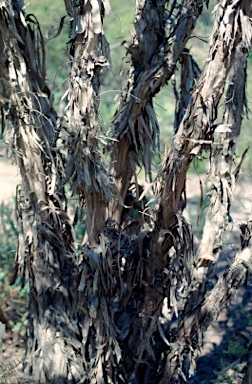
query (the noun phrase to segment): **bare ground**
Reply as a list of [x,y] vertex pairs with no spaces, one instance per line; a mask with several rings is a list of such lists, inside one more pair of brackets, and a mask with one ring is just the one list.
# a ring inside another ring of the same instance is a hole
[[[228,374],[234,383],[241,384],[243,375],[239,371],[242,371],[245,363],[241,364],[238,371],[233,369],[232,362],[239,357],[229,353],[230,345],[230,341],[236,343],[237,348],[244,343],[242,333],[252,334],[252,299],[251,279],[247,290],[243,287],[239,290],[233,299],[230,306],[222,311],[218,320],[213,323],[206,332],[201,352],[201,356],[198,360],[197,369],[197,374],[187,382],[194,384],[199,383],[204,384],[211,383],[216,377],[215,371],[223,368],[223,364],[231,363],[230,368],[223,373]],[[214,276],[212,281],[216,281],[218,274],[222,272],[228,261],[239,247],[239,224],[246,221],[250,216],[252,208],[252,179],[250,175],[246,174],[242,174],[237,183],[232,205],[231,217],[233,221],[230,225],[230,234],[226,235],[222,255]],[[199,237],[202,226],[202,222],[196,225],[199,211],[200,189],[200,178],[204,184],[206,176],[200,176],[189,174],[187,181],[187,192],[188,206],[186,214],[189,221],[195,226]],[[20,181],[20,176],[18,175],[17,168],[9,163],[2,161],[0,163],[0,202],[8,203],[12,199],[15,194],[16,186]],[[6,366],[21,361],[24,355],[24,342],[11,336],[6,334],[3,349],[3,364]],[[14,373],[5,383],[17,382],[22,383],[36,383],[38,379],[37,371],[32,377],[21,372],[22,364],[19,364]],[[231,382],[224,379],[221,382]]]

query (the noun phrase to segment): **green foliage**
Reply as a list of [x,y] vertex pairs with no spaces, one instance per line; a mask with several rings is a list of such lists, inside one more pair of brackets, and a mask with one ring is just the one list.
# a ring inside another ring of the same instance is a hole
[[[230,376],[230,372],[233,372],[235,378],[235,374],[240,373],[242,369],[242,363],[240,368],[239,364],[247,361],[249,355],[250,347],[250,339],[251,335],[246,331],[240,333],[238,338],[229,340],[229,341],[225,350],[223,350],[222,355],[223,356],[220,360],[220,370],[214,372],[218,378],[213,380],[212,379],[211,383],[218,384],[222,383],[229,384],[235,384],[236,382],[234,377],[233,380]],[[245,318],[247,326],[252,326],[252,314],[249,312],[247,307],[240,304],[237,308],[240,314],[240,316]]]
[[13,268],[13,259],[15,255],[17,239],[18,233],[14,223],[13,214],[13,207],[10,205],[6,205],[2,203],[0,206],[0,233],[1,237],[0,258],[0,263],[2,270],[0,268],[0,283],[5,275],[10,272],[11,268]]
[[20,292],[20,283],[18,279],[15,284],[11,286],[9,283],[13,273],[13,268],[15,261],[15,255],[17,244],[18,233],[14,221],[14,208],[12,204],[7,205],[2,203],[0,207],[0,234],[1,238],[0,257],[0,298],[1,306],[0,308],[3,312],[8,328],[13,332],[21,336],[25,336],[25,328],[27,323],[28,311],[27,312],[28,304],[28,283]]
[[230,340],[228,344],[228,347],[226,351],[224,351],[225,354],[230,355],[235,357],[239,357],[244,355],[247,351],[247,347],[246,349],[241,343],[240,340],[236,340],[234,341]]
[[251,313],[247,313],[248,323],[249,326],[252,326],[252,314]]
[[[230,368],[234,371],[238,371],[238,365],[242,360],[242,359],[248,352],[248,348],[241,343],[241,339],[237,339],[239,340],[230,340],[228,343],[227,349],[223,351],[223,356],[227,355],[226,356],[226,358],[222,358],[221,361],[220,367],[221,367],[220,371],[215,371],[216,376],[217,374],[217,379],[211,381],[212,383],[217,384],[223,383],[228,384],[235,384],[231,377],[229,376],[228,371]],[[230,365],[230,361],[235,360],[233,359],[237,359],[234,363]]]
[[231,378],[226,374],[222,372],[220,373],[218,373],[218,378],[214,380],[211,380],[211,383],[216,384],[235,384]]

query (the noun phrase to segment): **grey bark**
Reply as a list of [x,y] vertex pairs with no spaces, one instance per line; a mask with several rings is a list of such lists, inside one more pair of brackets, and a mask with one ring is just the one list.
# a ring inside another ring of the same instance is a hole
[[[108,49],[103,30],[104,4],[102,0],[65,1],[67,11],[71,18],[71,70],[67,100],[66,116],[68,127],[67,160],[57,146],[61,125],[52,106],[52,96],[45,83],[44,53],[43,40],[37,22],[35,27],[39,37],[39,45],[21,8],[22,3],[14,1],[3,1],[0,6],[1,90],[0,105],[5,128],[9,130],[7,139],[19,166],[22,178],[22,185],[17,203],[17,212],[20,234],[16,268],[24,285],[25,270],[28,270],[30,285],[30,330],[28,347],[31,370],[36,355],[40,361],[40,381],[45,379],[51,383],[149,383],[182,382],[193,371],[198,353],[198,339],[244,280],[251,265],[251,221],[244,225],[241,249],[231,262],[213,290],[206,297],[207,270],[220,251],[221,235],[226,226],[230,203],[230,190],[233,178],[231,167],[236,139],[239,133],[245,94],[239,92],[238,83],[245,81],[247,55],[251,42],[250,1],[223,1],[216,9],[217,18],[207,61],[196,83],[191,75],[183,77],[179,112],[177,116],[177,132],[159,173],[155,191],[155,209],[147,220],[134,219],[133,214],[137,209],[139,218],[146,207],[138,200],[141,193],[135,170],[139,161],[143,163],[146,173],[151,181],[151,160],[158,142],[158,126],[153,105],[153,97],[174,73],[177,60],[181,58],[185,69],[195,67],[193,59],[183,56],[183,51],[203,7],[203,1],[174,2],[137,0],[135,27],[135,35],[127,51],[131,58],[131,69],[127,86],[113,120],[116,142],[111,149],[111,180],[99,150],[98,97],[102,69],[107,65]],[[214,181],[212,185],[221,184],[221,202],[218,193],[211,186],[209,193],[217,196],[208,217],[215,222],[214,231],[204,235],[198,254],[194,252],[191,228],[179,211],[179,206],[188,168],[192,160],[206,143],[216,149],[213,170]],[[74,250],[73,229],[68,214],[64,185],[69,180],[72,192],[80,197],[80,205],[86,205],[88,241],[83,247],[79,264]],[[233,66],[235,76],[227,94],[226,110],[222,127],[214,127],[218,107],[227,77]],[[169,310],[174,312],[178,318],[178,325],[171,331],[171,322],[161,325],[162,308],[166,299]],[[212,141],[215,133],[221,136],[217,143]],[[134,176],[135,193],[129,188]],[[215,211],[219,207],[223,212],[221,216]]]
[[[169,2],[163,0],[155,2],[144,0],[137,2],[135,26],[135,35],[131,44],[127,49],[132,61],[132,65],[126,90],[123,94],[113,120],[116,142],[111,149],[111,173],[119,190],[121,196],[124,201],[132,179],[136,172],[136,167],[140,157],[145,170],[147,178],[151,181],[151,165],[152,153],[158,148],[159,134],[159,129],[153,105],[153,98],[160,89],[171,77],[174,72],[177,62],[195,26],[197,18],[202,13],[203,1],[189,1],[182,7],[176,3],[170,11],[170,19],[165,7]],[[121,222],[122,205],[117,201],[112,205],[111,214],[114,219]],[[170,28],[168,34],[164,33],[166,28]],[[167,20],[171,23],[168,27]]]
[[207,194],[210,200],[210,206],[206,218],[203,236],[197,255],[198,266],[217,262],[220,251],[221,251],[222,237],[223,232],[228,228],[228,224],[232,219],[230,216],[230,208],[235,182],[236,175],[232,172],[232,168],[237,142],[240,132],[244,108],[246,101],[245,91],[247,74],[246,73],[248,50],[242,43],[238,46],[226,96],[226,106],[223,121],[215,130],[214,136],[212,160],[212,166],[207,184],[208,188]]
[[[217,27],[213,35],[211,46],[206,64],[199,79],[198,84],[193,91],[191,101],[178,131],[173,141],[172,147],[163,164],[162,176],[161,199],[159,214],[159,227],[169,228],[174,220],[174,216],[177,212],[187,170],[192,159],[195,155],[193,151],[195,147],[204,143],[205,135],[211,133],[211,129],[217,114],[217,107],[224,90],[225,80],[233,63],[237,44],[244,40],[246,44],[250,44],[250,29],[248,25],[248,17],[246,13],[247,2],[242,2],[241,5],[234,3],[228,4],[224,3],[219,5],[217,20]],[[238,28],[239,22],[243,33],[239,33]],[[232,40],[230,33],[234,33],[234,37]]]
[[28,364],[30,373],[37,365],[35,361],[39,361],[40,381],[48,381],[54,383],[77,382],[83,375],[81,360],[79,327],[77,325],[77,314],[74,308],[78,268],[74,247],[73,230],[67,211],[67,204],[63,183],[65,166],[63,157],[56,148],[60,127],[60,123],[52,106],[52,95],[45,83],[44,41],[38,23],[31,15],[26,19],[22,9],[23,3],[19,1],[8,2],[3,1],[0,5],[0,39],[1,61],[0,65],[1,77],[1,94],[0,99],[2,120],[7,134],[7,142],[9,150],[16,159],[22,179],[22,184],[17,196],[16,211],[19,233],[19,240],[16,261],[14,281],[18,272],[23,286],[25,282],[25,275],[28,273],[30,287],[28,341]]
[[69,139],[67,145],[68,155],[67,176],[66,180],[70,182],[72,191],[80,197],[81,204],[86,206],[87,228],[89,242],[94,246],[97,242],[97,234],[105,228],[105,222],[107,218],[107,206],[117,192],[108,175],[102,162],[98,144],[100,134],[99,130],[98,115],[99,99],[98,94],[101,81],[101,70],[108,65],[108,45],[103,30],[103,16],[105,12],[104,2],[100,0],[93,0],[80,3],[74,1],[71,5],[67,3],[67,11],[72,18],[71,33],[71,44],[70,53],[73,58],[69,84],[69,89],[67,93],[68,103],[66,112],[69,131]]

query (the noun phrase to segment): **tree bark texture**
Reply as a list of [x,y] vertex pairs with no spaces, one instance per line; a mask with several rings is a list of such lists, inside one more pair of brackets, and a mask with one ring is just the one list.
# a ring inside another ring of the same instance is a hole
[[[201,73],[196,63],[185,47],[203,7],[203,1],[137,0],[136,5],[135,32],[131,43],[126,49],[132,61],[128,81],[113,119],[115,143],[107,149],[111,156],[110,171],[100,152],[98,115],[99,107],[99,91],[103,69],[108,65],[108,45],[104,35],[103,22],[107,0],[65,0],[66,10],[71,19],[70,76],[66,94],[67,152],[66,158],[57,143],[61,135],[61,122],[53,108],[52,94],[45,83],[44,42],[36,18],[24,15],[21,1],[12,2],[2,1],[0,5],[0,106],[7,142],[18,163],[22,179],[16,209],[20,235],[15,269],[24,283],[27,270],[30,283],[30,321],[28,351],[30,370],[34,367],[36,356],[40,362],[40,382],[97,384],[118,383],[142,384],[183,383],[194,370],[201,336],[245,279],[251,264],[251,221],[241,226],[242,240],[241,249],[230,262],[217,284],[209,293],[206,289],[209,269],[218,259],[223,231],[227,228],[232,192],[239,167],[232,173],[232,165],[237,136],[239,135],[245,100],[246,64],[252,33],[249,1],[224,1],[215,8],[216,22],[206,63]],[[159,129],[153,105],[153,98],[174,73],[178,59],[182,67],[181,90],[176,115],[174,139],[154,184],[152,207],[145,204],[145,193],[139,184],[136,169],[143,164],[148,179],[152,182],[151,167],[153,154],[158,146]],[[192,229],[181,213],[180,204],[190,163],[203,150],[210,147],[213,154],[211,174],[208,181],[210,202],[203,238],[198,250],[194,251]],[[78,263],[75,249],[72,223],[69,218],[64,187],[67,183],[86,209],[88,238]],[[226,96],[223,124],[215,125],[219,104],[229,74],[230,82]],[[170,318],[164,322],[163,310],[165,303]],[[175,326],[172,317],[177,317]]]
[[103,67],[108,65],[108,45],[103,32],[103,19],[105,11],[104,1],[98,0],[81,2],[73,1],[70,8],[69,4],[67,10],[72,19],[70,54],[72,58],[70,79],[69,83],[67,113],[67,119],[69,130],[69,139],[67,144],[68,158],[67,176],[70,180],[73,192],[79,195],[82,204],[86,203],[87,230],[89,241],[93,247],[97,244],[97,234],[104,229],[107,216],[107,206],[117,192],[111,181],[101,161],[101,157],[98,144],[99,136],[98,110],[99,102],[99,90],[101,79],[101,72]]
[[211,203],[207,214],[204,229],[203,238],[199,247],[197,257],[199,265],[211,263],[216,263],[221,249],[223,231],[227,229],[228,223],[232,221],[230,213],[231,200],[234,188],[236,172],[232,173],[232,166],[238,137],[240,133],[243,111],[246,101],[245,91],[246,81],[246,72],[248,53],[247,49],[241,42],[237,49],[231,75],[229,81],[229,85],[226,96],[226,106],[222,123],[215,128],[211,172],[207,183],[208,189],[208,195]]
[[[202,335],[212,321],[217,318],[220,311],[227,302],[237,288],[237,278],[243,280],[246,274],[246,268],[240,273],[236,274],[243,262],[243,258],[252,257],[247,243],[242,251],[238,253],[207,298],[206,299],[208,279],[207,275],[211,266],[217,262],[221,248],[223,231],[227,230],[230,219],[229,213],[231,204],[232,193],[235,182],[235,176],[232,172],[232,167],[237,139],[240,131],[245,99],[246,66],[248,50],[242,45],[237,47],[236,54],[226,98],[226,108],[224,113],[223,124],[218,125],[215,131],[215,140],[213,144],[213,162],[208,182],[208,193],[210,200],[210,205],[206,217],[203,236],[194,261],[195,267],[192,273],[193,277],[188,292],[189,294],[179,321],[178,333],[174,345],[178,345],[170,355],[166,372],[175,377],[180,367],[184,365],[186,359],[193,361],[192,356],[197,351],[190,348],[187,353],[189,339],[195,347],[198,339],[198,331]],[[183,356],[182,360],[177,356]],[[173,361],[172,366],[169,360]],[[235,268],[236,272],[232,275]],[[189,359],[187,354],[191,355]]]
[[7,141],[9,150],[16,159],[22,179],[22,184],[17,197],[16,210],[19,233],[19,241],[16,259],[16,275],[18,271],[24,286],[26,272],[28,272],[30,288],[30,314],[28,332],[29,339],[27,348],[29,357],[28,364],[31,372],[38,359],[39,363],[40,380],[54,383],[77,382],[83,375],[80,337],[74,305],[76,293],[77,271],[77,262],[75,252],[72,226],[67,211],[67,204],[63,184],[65,177],[65,161],[57,149],[57,143],[60,127],[60,123],[52,106],[52,95],[45,83],[44,41],[37,20],[31,15],[25,17],[22,9],[23,1],[3,2],[0,6],[1,94],[1,112],[4,129],[8,128]]
[[[217,13],[216,28],[213,34],[211,45],[207,61],[197,84],[192,94],[191,101],[188,107],[179,129],[173,141],[173,145],[164,162],[161,174],[162,177],[161,198],[159,214],[159,227],[169,228],[174,220],[174,216],[177,212],[187,170],[194,156],[195,147],[205,143],[203,142],[211,132],[211,128],[217,115],[217,108],[223,92],[226,78],[233,63],[236,51],[236,47],[242,40],[246,44],[250,44],[251,39],[250,32],[251,34],[248,18],[250,11],[246,14],[247,1],[240,4],[236,2],[222,4],[218,5]],[[231,38],[232,32],[235,36]],[[241,30],[237,27],[241,25]],[[174,209],[174,215],[171,213]]]
[[[123,94],[113,120],[115,132],[115,137],[118,141],[113,144],[111,156],[111,173],[118,187],[121,196],[124,202],[133,176],[136,172],[137,163],[141,160],[148,178],[151,182],[151,164],[152,154],[159,148],[159,128],[153,105],[153,98],[164,84],[169,80],[174,72],[177,62],[194,28],[197,18],[202,13],[203,1],[188,1],[182,8],[175,1],[172,8],[167,11],[166,7],[169,2],[164,0],[154,1],[143,0],[136,3],[135,35],[127,51],[131,58],[132,65],[127,86]],[[122,210],[118,200],[112,206],[111,216],[120,223]],[[169,33],[164,31],[169,28]],[[166,20],[170,22],[169,27]]]

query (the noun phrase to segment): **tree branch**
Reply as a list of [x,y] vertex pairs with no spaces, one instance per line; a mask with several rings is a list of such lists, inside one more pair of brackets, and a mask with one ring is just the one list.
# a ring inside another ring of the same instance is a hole
[[[137,2],[137,7],[135,25],[135,35],[131,45],[126,49],[131,57],[132,65],[127,88],[123,94],[113,120],[115,131],[115,136],[118,141],[113,144],[111,158],[111,173],[115,180],[124,202],[132,178],[135,173],[137,163],[141,157],[147,177],[151,180],[151,166],[152,152],[158,145],[159,129],[152,102],[153,98],[164,84],[169,80],[174,72],[176,63],[184,48],[196,23],[197,18],[202,13],[203,1],[188,1],[175,17],[169,19],[171,23],[169,37],[165,35],[165,30],[168,26],[166,22],[165,0],[161,0],[156,3],[143,0]],[[122,209],[118,201],[112,207],[112,216],[115,220],[120,221]]]
[[[210,205],[206,217],[203,235],[197,254],[197,266],[207,270],[210,265],[217,262],[221,250],[222,236],[228,225],[230,218],[230,210],[232,194],[234,189],[235,181],[235,177],[232,173],[232,168],[237,142],[240,132],[244,107],[246,100],[245,90],[246,88],[246,73],[248,54],[247,48],[240,44],[237,49],[227,92],[223,123],[218,126],[215,130],[213,146],[213,163],[210,176],[207,183],[208,189],[208,196],[210,200]],[[198,269],[198,278],[200,273]]]
[[207,61],[200,77],[198,83],[193,92],[190,104],[173,141],[171,149],[163,163],[159,178],[161,178],[161,187],[160,192],[161,198],[157,226],[159,228],[169,228],[174,220],[175,215],[178,210],[181,194],[183,189],[187,171],[190,164],[195,155],[193,151],[196,146],[200,144],[200,140],[205,139],[206,135],[211,135],[213,122],[216,118],[218,105],[224,89],[226,78],[234,61],[237,43],[238,45],[242,40],[247,47],[250,43],[251,37],[251,26],[249,20],[249,14],[245,12],[246,4],[245,0],[241,2],[235,1],[230,3],[229,1],[224,1],[218,7],[218,11],[216,27],[213,37]]
[[186,360],[192,365],[191,368],[187,366],[185,371],[189,371],[193,372],[194,361],[197,356],[197,342],[193,348],[192,342],[198,333],[203,334],[212,322],[217,319],[220,312],[226,306],[237,291],[238,287],[246,280],[248,272],[251,270],[252,260],[252,252],[251,235],[252,227],[250,220],[246,226],[247,233],[246,242],[246,246],[239,252],[235,256],[230,262],[223,274],[219,279],[217,283],[206,298],[201,302],[199,301],[189,312],[184,314],[184,318],[177,332],[175,331],[173,335],[176,334],[170,346],[171,349],[167,359],[166,367],[160,384],[168,382],[172,383],[176,383],[180,378],[184,377],[183,369]]
[[94,247],[97,243],[97,234],[104,229],[107,216],[107,206],[116,193],[116,188],[111,182],[107,172],[102,162],[98,143],[99,127],[98,118],[99,97],[98,97],[101,78],[100,74],[104,67],[108,65],[108,46],[103,29],[104,4],[102,0],[84,1],[82,5],[77,6],[77,3],[73,2],[71,11],[67,3],[67,11],[72,15],[72,25],[70,54],[73,57],[68,94],[68,103],[66,112],[69,129],[69,138],[67,143],[68,153],[67,182],[70,178],[72,192],[78,194],[82,205],[86,204],[87,229],[89,241]]

